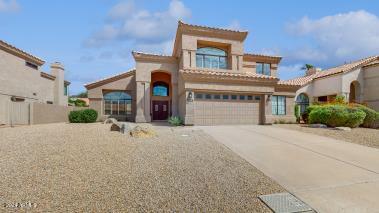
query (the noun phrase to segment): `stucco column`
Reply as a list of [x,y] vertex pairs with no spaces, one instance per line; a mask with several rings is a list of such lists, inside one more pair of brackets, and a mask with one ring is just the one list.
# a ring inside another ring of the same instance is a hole
[[180,115],[178,113],[178,83],[172,83],[172,100],[171,98],[172,104],[172,116],[176,116]]
[[264,111],[264,117],[263,124],[272,124],[273,117],[272,114],[272,103],[271,101],[272,95],[266,95],[268,94],[261,96],[263,97]]
[[[194,125],[194,93],[191,91],[187,91],[185,92],[186,110],[184,120],[184,124],[187,125]],[[189,98],[190,95],[192,98]],[[191,92],[191,95],[190,94]]]
[[151,122],[150,109],[150,82],[144,82],[138,81],[140,82],[136,82],[136,115],[135,122]]

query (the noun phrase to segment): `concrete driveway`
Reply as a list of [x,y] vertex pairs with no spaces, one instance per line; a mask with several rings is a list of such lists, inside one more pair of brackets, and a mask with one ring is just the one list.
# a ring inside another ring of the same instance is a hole
[[379,212],[379,149],[376,149],[311,134],[294,131],[272,126],[214,126],[210,127],[198,127],[235,152],[301,199],[307,203],[319,212]]

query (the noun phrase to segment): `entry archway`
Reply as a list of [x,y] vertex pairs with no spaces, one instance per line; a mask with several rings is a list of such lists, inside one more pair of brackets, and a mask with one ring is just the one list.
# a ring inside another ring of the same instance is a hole
[[360,83],[357,81],[353,81],[352,83],[351,81],[350,87],[349,102],[352,103],[356,103],[360,102]]
[[167,120],[172,114],[172,98],[171,100],[172,94],[171,75],[167,72],[163,71],[156,71],[151,73],[151,112],[152,120],[155,121]]
[[300,110],[300,114],[303,114],[306,110],[309,105],[309,98],[307,94],[303,93],[302,93],[298,95],[296,99],[296,102],[299,106]]

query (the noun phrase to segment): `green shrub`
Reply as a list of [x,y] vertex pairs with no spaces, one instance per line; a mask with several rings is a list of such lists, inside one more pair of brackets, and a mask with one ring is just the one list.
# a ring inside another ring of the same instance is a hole
[[352,107],[355,108],[359,109],[365,112],[366,114],[366,116],[364,120],[362,125],[360,126],[367,128],[378,128],[379,126],[379,113],[374,110],[367,107],[363,105],[357,104],[353,104]]
[[313,105],[306,107],[308,108],[304,111],[306,112],[303,112],[301,116],[303,121],[305,122],[303,123],[309,123],[309,115],[312,110],[321,106],[322,105],[316,105],[318,104],[314,105],[313,103]]
[[366,115],[364,111],[356,108],[352,108],[345,105],[324,105],[322,106],[315,107],[310,110],[309,117],[309,123],[314,124],[318,123],[320,124],[324,124],[330,127],[344,126],[353,128],[357,127],[362,124]]
[[91,123],[96,122],[98,114],[97,111],[96,111],[92,109],[84,109],[86,110],[71,111],[69,115],[69,121],[72,123]]
[[171,117],[170,117],[168,121],[169,123],[170,124],[174,126],[179,126],[183,124],[183,122],[181,118],[177,116],[173,116]]

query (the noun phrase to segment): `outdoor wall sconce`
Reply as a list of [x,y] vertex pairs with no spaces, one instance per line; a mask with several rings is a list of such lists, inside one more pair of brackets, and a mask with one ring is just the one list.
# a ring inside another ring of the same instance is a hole
[[273,95],[268,95],[267,98],[267,102],[271,101],[271,96]]
[[193,100],[193,95],[192,91],[189,91],[187,98],[187,102],[192,102]]

